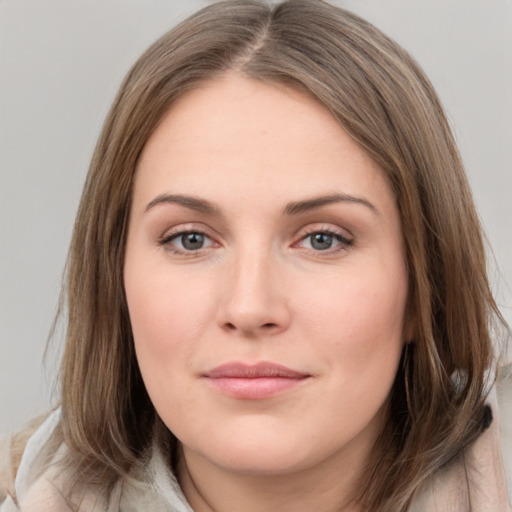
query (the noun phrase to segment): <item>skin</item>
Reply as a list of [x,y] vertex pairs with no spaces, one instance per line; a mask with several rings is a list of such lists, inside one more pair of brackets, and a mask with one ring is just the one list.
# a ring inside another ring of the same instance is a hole
[[[160,417],[182,443],[178,474],[183,490],[195,511],[321,511],[360,510],[351,499],[354,487],[385,419],[386,404],[406,337],[404,327],[408,285],[400,220],[393,194],[380,167],[350,138],[323,106],[301,93],[285,87],[266,84],[229,73],[185,94],[174,104],[145,146],[137,171],[127,245],[124,279],[138,362],[149,394]],[[250,365],[262,361],[278,363],[308,376],[296,385],[266,399],[241,399],[224,394],[203,377],[206,371],[232,360]],[[290,205],[320,197],[329,197],[323,204],[303,203],[301,209]],[[183,238],[182,232],[202,233],[204,238]],[[200,199],[200,205],[175,196]],[[204,201],[214,208],[207,212]]]

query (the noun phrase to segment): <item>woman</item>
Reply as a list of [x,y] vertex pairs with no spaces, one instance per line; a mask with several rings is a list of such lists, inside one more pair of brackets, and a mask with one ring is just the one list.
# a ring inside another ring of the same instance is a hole
[[462,165],[439,101],[427,79],[407,53],[368,23],[347,12],[314,0],[292,0],[273,7],[246,0],[221,2],[200,11],[155,43],[130,70],[109,114],[95,152],[77,216],[69,260],[66,294],[69,323],[61,370],[61,402],[27,442],[20,440],[21,462],[10,464],[14,484],[1,510],[178,510],[182,511],[271,510],[401,511],[412,510],[509,510],[496,416],[495,361],[490,329],[504,323],[488,288],[481,231]]

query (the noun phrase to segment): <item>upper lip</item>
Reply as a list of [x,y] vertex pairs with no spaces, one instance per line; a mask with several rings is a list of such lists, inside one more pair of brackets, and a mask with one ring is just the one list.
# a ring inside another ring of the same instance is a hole
[[204,376],[212,379],[229,378],[241,378],[245,379],[268,378],[281,378],[298,379],[308,377],[309,374],[295,370],[279,364],[268,362],[259,362],[255,364],[249,364],[238,362],[228,362],[212,369],[204,373]]

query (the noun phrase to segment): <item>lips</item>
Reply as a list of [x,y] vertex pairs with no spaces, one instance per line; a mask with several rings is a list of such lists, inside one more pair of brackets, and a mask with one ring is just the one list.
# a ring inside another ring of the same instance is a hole
[[261,400],[274,397],[301,384],[308,379],[311,375],[274,363],[263,362],[252,365],[236,362],[231,362],[214,368],[206,372],[203,376],[211,386],[222,393],[237,399],[248,400]]

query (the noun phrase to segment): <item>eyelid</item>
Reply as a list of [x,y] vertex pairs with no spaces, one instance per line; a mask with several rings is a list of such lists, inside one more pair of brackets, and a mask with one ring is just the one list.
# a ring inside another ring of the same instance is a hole
[[[208,227],[201,223],[190,223],[179,224],[168,229],[157,239],[157,244],[178,255],[192,257],[201,255],[207,251],[222,245],[212,233]],[[346,250],[354,244],[354,238],[346,229],[330,224],[314,223],[316,224],[309,224],[298,231],[291,246],[317,254],[322,254],[326,256]],[[182,249],[171,243],[173,240],[189,233],[196,233],[202,235],[210,241],[207,247],[202,247],[198,249]],[[313,248],[303,247],[299,245],[310,236],[317,233],[326,234],[336,239],[338,243],[334,247],[321,250]]]
[[303,249],[319,254],[329,255],[337,252],[345,250],[354,244],[354,239],[352,235],[347,236],[346,231],[332,226],[333,225],[318,224],[314,225],[309,225],[299,231],[297,238],[298,238],[291,246],[297,247],[299,243],[305,240],[309,237],[314,234],[320,233],[329,235],[335,238],[339,241],[339,246],[323,250],[318,250],[311,248],[303,248]]
[[297,233],[297,238],[302,238],[315,233],[326,233],[341,237],[343,239],[348,242],[353,242],[354,238],[352,234],[346,229],[335,225],[331,223],[318,222],[316,223],[310,223],[300,229]]
[[[201,225],[193,223],[187,223],[178,225],[166,230],[162,236],[158,237],[157,242],[158,245],[177,255],[192,257],[200,255],[205,251],[220,245],[220,244],[210,232],[210,230]],[[206,247],[203,247],[196,250],[189,250],[181,249],[171,244],[173,240],[189,233],[196,233],[202,235],[211,241],[211,244]]]
[[212,229],[207,225],[203,222],[191,220],[182,222],[178,221],[174,223],[175,222],[166,222],[164,227],[163,225],[161,230],[162,234],[159,237],[160,240],[170,237],[173,235],[186,232],[194,232],[203,233],[209,236],[211,236]]
[[203,236],[208,239],[212,241],[213,241],[211,237],[207,234],[201,231],[197,230],[186,230],[184,231],[177,231],[179,232],[169,234],[161,239],[160,238],[160,243],[164,244],[167,243],[171,242],[171,241],[179,238],[182,236],[190,234],[197,234]]

